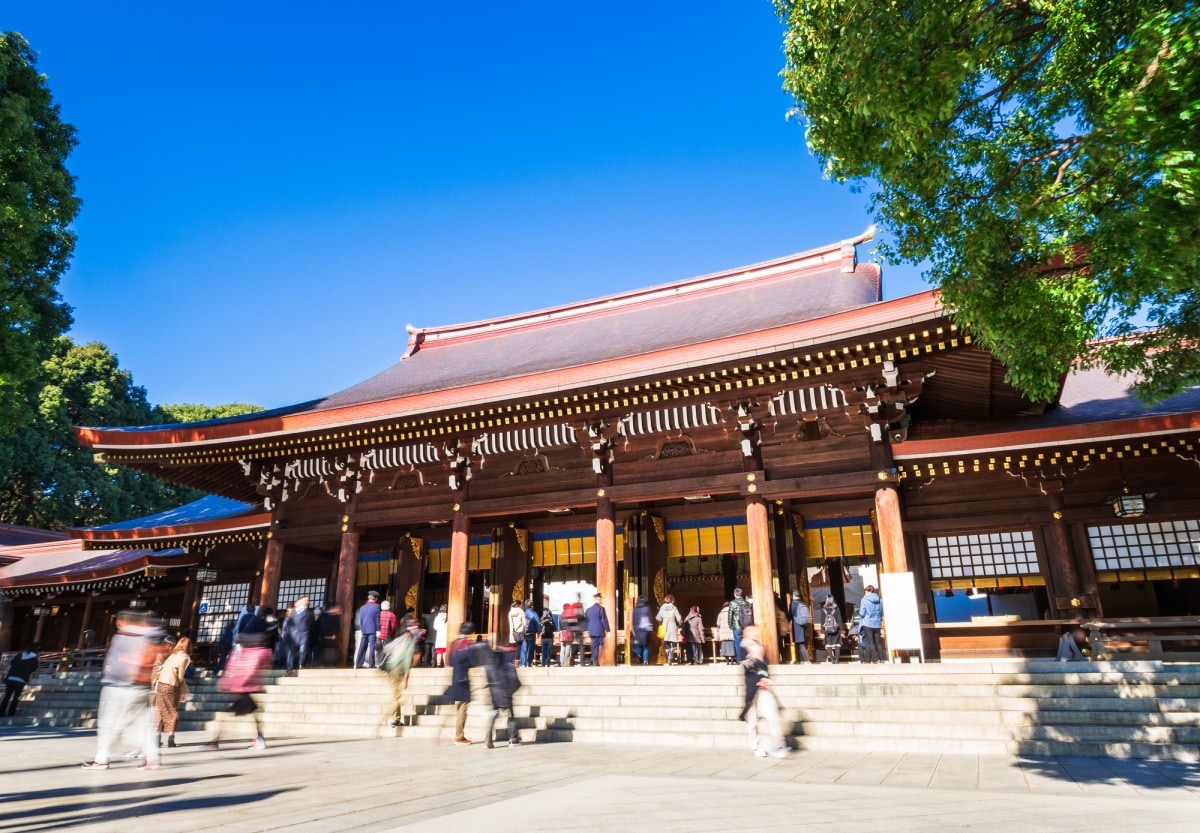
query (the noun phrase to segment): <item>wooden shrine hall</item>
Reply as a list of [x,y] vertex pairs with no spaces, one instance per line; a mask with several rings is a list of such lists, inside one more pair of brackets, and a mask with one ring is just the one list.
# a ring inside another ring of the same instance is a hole
[[[1005,382],[1005,368],[948,319],[934,291],[883,302],[880,267],[856,259],[866,235],[764,263],[519,315],[441,327],[409,328],[402,359],[384,372],[325,398],[267,412],[195,424],[78,430],[80,440],[108,460],[225,500],[218,516],[147,519],[71,532],[86,549],[172,550],[195,559],[181,568],[180,628],[208,642],[247,601],[279,608],[301,595],[342,610],[340,647],[346,653],[354,611],[373,588],[401,611],[447,604],[450,634],[466,619],[504,640],[506,614],[513,600],[558,610],[565,595],[595,588],[616,630],[628,630],[634,598],[645,595],[654,607],[669,593],[684,612],[696,605],[709,627],[736,586],[750,596],[772,661],[790,650],[779,617],[795,591],[815,604],[832,595],[850,618],[864,587],[894,573],[911,573],[925,652],[931,657],[1053,654],[1056,624],[1118,618],[1192,621],[1200,609],[1200,389],[1147,409],[1118,380],[1093,370],[1071,373],[1053,402],[1032,402]],[[609,639],[604,662],[625,660],[618,639]]]

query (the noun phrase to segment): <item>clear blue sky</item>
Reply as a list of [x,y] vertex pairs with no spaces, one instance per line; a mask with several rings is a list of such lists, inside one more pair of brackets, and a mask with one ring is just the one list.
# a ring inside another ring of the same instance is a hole
[[[483,319],[750,264],[854,236],[871,224],[866,195],[826,182],[805,147],[802,125],[785,118],[791,100],[780,88],[782,29],[768,0],[676,3],[290,2],[112,3],[11,0],[0,9],[0,29],[19,31],[31,42],[65,118],[78,128],[80,145],[69,160],[83,204],[75,260],[60,289],[75,311],[74,339],[105,342],[155,403],[247,401],[273,408],[335,392],[392,365],[405,349],[405,325],[430,326]],[[884,264],[885,296],[897,297],[926,289],[915,269]]]

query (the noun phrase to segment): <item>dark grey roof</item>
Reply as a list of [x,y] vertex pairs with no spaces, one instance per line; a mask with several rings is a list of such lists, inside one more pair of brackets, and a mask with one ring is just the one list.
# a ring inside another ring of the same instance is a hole
[[572,368],[763,331],[865,306],[880,301],[878,269],[860,266],[854,273],[842,274],[836,262],[825,270],[759,283],[748,283],[712,292],[595,315],[555,321],[490,336],[424,346],[413,355],[372,378],[311,404],[314,410],[323,410]]

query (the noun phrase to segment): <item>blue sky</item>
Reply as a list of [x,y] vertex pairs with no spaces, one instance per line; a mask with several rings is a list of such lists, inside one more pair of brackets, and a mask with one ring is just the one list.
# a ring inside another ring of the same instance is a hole
[[[750,264],[857,235],[871,224],[866,195],[825,181],[806,149],[802,124],[785,119],[791,100],[780,88],[782,29],[769,2],[609,3],[360,2],[110,3],[10,0],[0,11],[0,29],[19,31],[31,42],[65,119],[78,127],[80,144],[69,163],[84,205],[76,226],[80,244],[60,291],[75,310],[74,339],[105,342],[155,403],[247,401],[272,408],[336,392],[393,364],[404,350],[406,325],[431,326],[494,317]],[[897,297],[926,289],[913,267],[884,264],[885,296]]]

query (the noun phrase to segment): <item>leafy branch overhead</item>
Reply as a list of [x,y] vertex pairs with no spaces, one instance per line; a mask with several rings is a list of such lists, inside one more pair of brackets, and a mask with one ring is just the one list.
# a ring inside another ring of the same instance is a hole
[[870,201],[879,223],[895,235],[882,254],[903,261],[930,264],[927,279],[941,290],[945,304],[1010,370],[1010,379],[1034,398],[1050,399],[1075,359],[1131,374],[1143,399],[1162,399],[1200,381],[1200,128],[1200,6],[1195,2],[920,2],[776,1],[776,9],[786,24],[784,86],[794,96],[812,149],[834,180],[877,186]]

